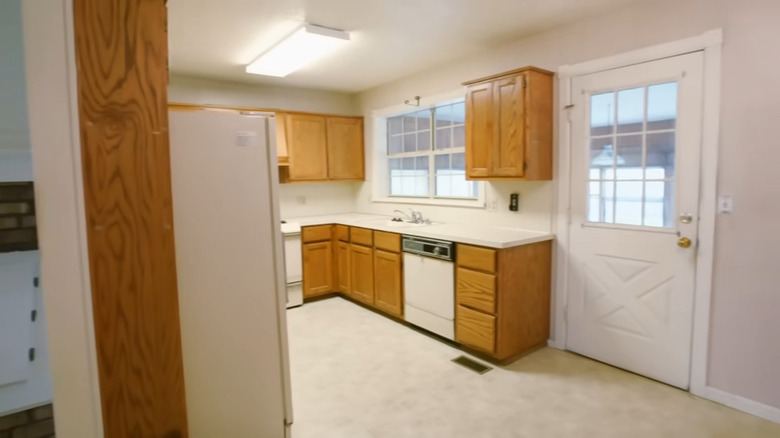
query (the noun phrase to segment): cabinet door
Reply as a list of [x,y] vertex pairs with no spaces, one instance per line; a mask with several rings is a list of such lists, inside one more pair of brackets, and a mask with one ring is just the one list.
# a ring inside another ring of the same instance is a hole
[[284,113],[276,113],[274,118],[273,133],[276,139],[276,143],[278,163],[281,166],[285,166],[289,165],[289,157],[287,143],[286,121],[288,115]]
[[287,145],[289,157],[289,181],[323,181],[328,179],[327,164],[326,127],[326,120],[325,116],[301,114],[287,114],[286,119]]
[[500,79],[494,83],[493,96],[495,101],[497,125],[495,143],[495,154],[492,158],[492,176],[499,177],[520,177],[524,175],[526,129],[525,124],[525,109],[523,79],[523,74]]
[[367,304],[374,305],[374,285],[373,252],[371,248],[359,245],[351,244],[350,249],[350,265],[351,275],[350,279],[351,285],[352,297]]
[[456,342],[490,353],[495,353],[496,318],[494,316],[485,314],[465,307],[460,305],[456,305],[455,338]]
[[328,176],[330,180],[365,180],[364,163],[363,119],[352,117],[336,117],[328,116],[327,120]]
[[495,130],[494,121],[493,86],[492,82],[468,86],[466,98],[466,174],[467,178],[483,178],[491,176],[490,165],[494,147],[494,134]]
[[377,308],[395,316],[402,317],[403,313],[402,276],[402,259],[400,254],[381,250],[375,250],[374,257],[375,295],[375,305]]
[[350,280],[351,273],[350,266],[350,244],[339,240],[336,244],[336,249],[337,277],[337,289],[342,292],[351,295]]
[[303,270],[303,295],[306,298],[329,293],[333,291],[333,283],[332,244],[330,240],[325,242],[307,243],[302,245]]

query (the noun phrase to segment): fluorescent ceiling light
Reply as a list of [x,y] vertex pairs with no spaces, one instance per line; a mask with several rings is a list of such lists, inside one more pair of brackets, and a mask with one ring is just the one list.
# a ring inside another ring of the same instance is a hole
[[283,77],[300,68],[317,60],[334,51],[349,41],[350,37],[348,32],[309,24],[305,24],[273,47],[261,55],[254,61],[245,67],[247,73],[257,74],[270,76]]

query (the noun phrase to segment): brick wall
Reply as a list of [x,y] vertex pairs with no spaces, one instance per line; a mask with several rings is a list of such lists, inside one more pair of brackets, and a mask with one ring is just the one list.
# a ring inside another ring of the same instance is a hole
[[0,417],[0,438],[54,438],[55,436],[53,413],[53,409],[51,404],[5,416]]

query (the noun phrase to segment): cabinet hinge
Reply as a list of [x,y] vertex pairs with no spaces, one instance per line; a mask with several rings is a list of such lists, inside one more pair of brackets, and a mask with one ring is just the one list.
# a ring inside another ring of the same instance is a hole
[[28,358],[30,362],[33,362],[35,359],[35,348],[30,348],[28,351]]
[[33,280],[33,284],[35,288],[38,288],[39,286],[39,277],[34,277]]
[[523,163],[523,171],[526,171],[528,167],[527,163],[525,160]]
[[31,321],[34,322],[36,321],[37,317],[37,310],[32,310],[31,313]]

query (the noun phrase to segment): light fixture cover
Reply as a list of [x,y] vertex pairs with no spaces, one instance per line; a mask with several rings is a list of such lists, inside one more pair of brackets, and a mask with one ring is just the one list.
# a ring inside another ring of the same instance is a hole
[[350,37],[348,32],[309,24],[305,24],[245,67],[248,73],[279,77],[283,77],[298,69],[319,59],[334,51],[349,41]]

